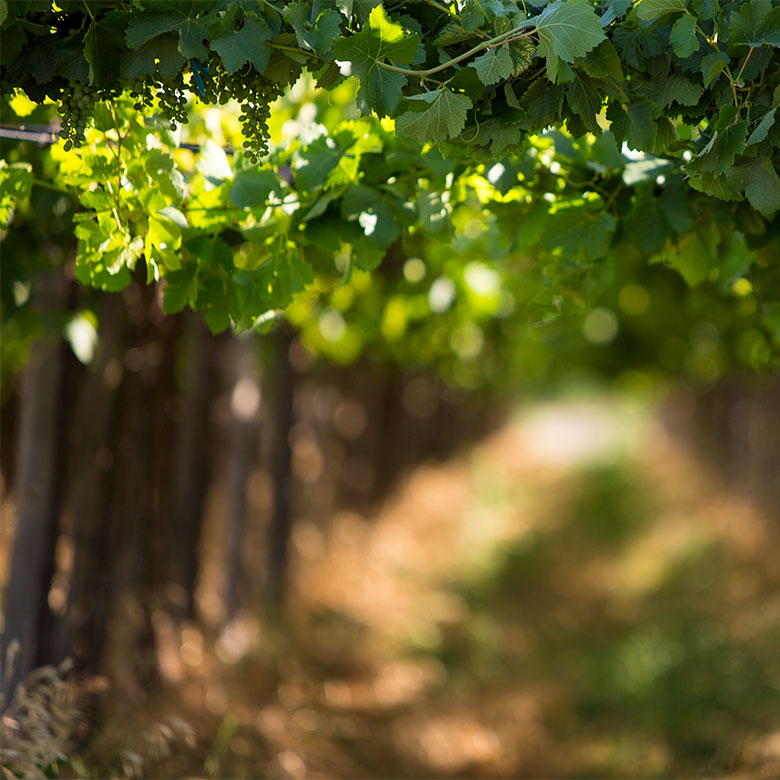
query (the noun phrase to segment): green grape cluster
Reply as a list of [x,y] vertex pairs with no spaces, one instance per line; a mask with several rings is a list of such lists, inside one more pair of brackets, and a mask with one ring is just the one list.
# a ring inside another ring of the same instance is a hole
[[206,94],[203,98],[223,105],[231,99],[236,99],[241,105],[242,112],[239,118],[245,139],[243,143],[246,158],[254,164],[268,152],[268,142],[270,135],[267,122],[270,116],[270,104],[283,92],[280,87],[251,66],[243,70],[232,74],[216,69],[216,80],[205,86]]
[[170,122],[170,130],[176,130],[177,123],[185,124],[189,121],[186,108],[187,101],[183,76],[180,72],[170,83],[161,82],[157,83],[157,94],[160,110],[164,118]]
[[130,91],[130,96],[135,100],[134,107],[135,111],[141,111],[147,108],[152,108],[154,96],[153,89],[154,83],[141,77],[130,80],[127,86]]
[[280,94],[276,91],[272,90],[265,93],[258,93],[259,100],[255,99],[246,101],[242,105],[242,113],[240,117],[242,124],[242,131],[245,138],[243,145],[247,159],[252,163],[256,163],[260,157],[268,154],[268,142],[270,135],[267,122],[270,116],[270,104]]
[[187,102],[186,91],[183,76],[180,72],[172,81],[166,82],[159,79],[159,75],[155,78],[136,77],[127,83],[131,98],[135,99],[134,110],[142,111],[153,107],[156,97],[160,113],[170,124],[170,129],[175,130],[178,124],[186,124],[189,120],[186,109]]
[[59,137],[66,140],[64,150],[69,151],[72,147],[79,148],[85,140],[85,132],[89,123],[95,105],[101,98],[99,90],[89,85],[72,81],[60,92],[60,105],[58,112],[61,118],[62,127],[59,133]]
[[[239,117],[245,139],[243,146],[247,160],[255,163],[268,152],[270,105],[283,91],[280,86],[269,80],[250,65],[237,73],[227,73],[218,59],[212,58],[204,69],[208,74],[199,85],[203,90],[199,97],[206,103],[223,105],[234,99],[241,104],[242,113]],[[135,78],[127,83],[131,97],[135,99],[134,108],[139,111],[152,106],[156,97],[161,114],[169,121],[172,129],[179,123],[186,123],[188,119],[186,111],[186,91],[194,92],[192,84],[185,85],[184,74],[180,72],[173,80],[161,81],[158,74],[156,78]]]

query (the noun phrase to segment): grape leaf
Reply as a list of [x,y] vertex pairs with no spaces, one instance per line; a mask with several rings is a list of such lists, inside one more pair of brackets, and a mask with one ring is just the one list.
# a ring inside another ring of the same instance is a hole
[[[754,47],[747,52],[740,68],[738,72],[741,72],[741,82],[760,80],[764,72],[773,58],[774,54],[772,47],[768,46],[762,46],[757,48]],[[752,53],[752,57],[748,56]]]
[[601,109],[602,94],[596,87],[596,83],[588,77],[577,73],[576,79],[567,90],[566,97],[569,106],[583,121],[588,130],[598,135],[601,131],[596,118]]
[[299,2],[288,2],[281,10],[281,14],[284,18],[294,29],[298,44],[302,48],[309,48],[305,38],[308,26],[307,24],[311,9],[311,3]]
[[277,294],[274,304],[278,306],[286,306],[292,299],[292,295],[304,289],[314,279],[312,267],[302,259],[301,252],[292,250],[282,254],[275,262],[273,268],[273,274],[275,278],[274,290]]
[[391,22],[386,15],[384,8],[380,4],[370,12],[368,25],[363,27],[360,32],[352,36],[339,38],[334,46],[334,56],[339,60],[351,61],[353,72],[361,81],[358,103],[364,114],[374,110],[381,116],[391,113],[400,101],[402,88],[408,82],[405,75],[382,68],[379,61],[387,59],[402,63],[409,63],[415,58],[419,45],[419,36],[406,32],[401,25]]
[[625,160],[619,152],[612,132],[608,129],[591,145],[590,150],[591,162],[590,160],[589,165],[600,171],[615,171],[620,169],[624,166]]
[[472,102],[468,97],[445,88],[441,88],[434,91],[413,96],[409,99],[424,101],[431,105],[423,111],[403,113],[396,121],[396,130],[399,135],[413,138],[422,143],[437,143],[442,140],[456,136],[461,132],[465,124],[467,111],[472,107]]
[[354,253],[356,267],[362,270],[371,271],[375,270],[381,263],[385,254],[385,249],[378,246],[368,237],[364,235],[358,224],[354,223],[347,226],[351,229],[351,233],[345,231],[345,237],[349,238],[344,242],[350,244]]
[[231,324],[231,318],[226,306],[224,304],[220,306],[214,306],[206,310],[204,315],[212,334],[216,335],[230,328]]
[[227,72],[234,73],[244,66],[246,62],[251,62],[260,73],[266,69],[272,49],[269,40],[273,34],[269,27],[264,22],[253,15],[247,13],[241,28],[230,32],[210,41],[210,47],[219,54]]
[[145,250],[147,258],[159,256],[168,270],[176,270],[180,268],[181,264],[178,250],[181,244],[182,230],[187,224],[183,214],[173,207],[168,207],[158,211],[157,214],[150,215],[148,219],[148,230],[146,236]]
[[715,132],[709,142],[700,153],[687,164],[686,169],[695,172],[706,172],[716,176],[725,172],[732,164],[736,155],[744,150],[749,122],[741,120]]
[[598,47],[590,51],[579,64],[591,76],[595,78],[611,78],[618,82],[623,82],[624,76],[620,56],[611,41],[605,40]]
[[713,20],[720,11],[719,4],[720,0],[693,0],[693,9],[699,18],[705,20]]
[[158,14],[133,14],[126,32],[126,41],[129,48],[137,49],[148,41],[157,36],[169,32],[177,32],[179,36],[179,49],[182,55],[188,59],[194,58],[207,59],[207,50],[203,42],[208,36],[208,30],[200,21],[179,12],[169,12]]
[[691,14],[685,14],[674,23],[671,30],[670,39],[677,57],[684,58],[689,56],[699,49],[699,43],[696,32],[697,18]]
[[[329,189],[316,200],[301,218],[301,222],[305,223],[316,219],[325,213],[329,206],[343,194],[344,187],[338,187]],[[334,253],[338,248],[338,241],[333,249]],[[308,238],[311,233],[307,233]],[[310,226],[307,230],[311,230]]]
[[462,5],[460,13],[460,22],[464,29],[468,31],[473,31],[478,29],[484,23],[486,16],[485,11],[481,5],[477,0],[467,0]]
[[522,138],[522,133],[520,128],[515,124],[509,124],[494,118],[485,124],[481,130],[479,136],[480,144],[483,139],[490,142],[491,147],[490,151],[494,158],[499,159],[506,151],[520,142]]
[[305,191],[320,189],[325,183],[328,175],[338,164],[343,154],[343,150],[338,147],[332,147],[328,145],[325,138],[319,138],[300,156],[307,162],[295,171],[295,181],[296,187]]
[[512,60],[512,76],[516,77],[521,75],[527,71],[536,55],[536,45],[529,36],[515,41],[511,41],[507,44],[509,48],[510,55]]
[[753,48],[767,44],[780,47],[780,7],[771,8],[773,4],[765,0],[751,0],[751,2],[741,4],[738,10],[732,14],[728,42],[730,46],[747,45]]
[[546,59],[545,65],[548,78],[554,84],[560,84],[569,83],[573,81],[575,77],[574,72],[569,65],[554,54],[550,54]]
[[319,13],[313,23],[310,18],[310,4],[295,2],[287,4],[281,11],[283,17],[293,26],[298,43],[301,48],[316,52],[323,56],[328,53],[339,34],[342,20],[342,15],[334,9],[327,9]]
[[30,72],[39,84],[44,84],[50,82],[55,73],[56,61],[56,49],[42,37],[36,40],[29,51],[29,63]]
[[556,85],[551,85],[543,78],[538,78],[529,87],[523,95],[520,101],[522,107],[525,111],[530,130],[536,131],[555,123],[559,119],[564,93],[562,88]]
[[154,75],[159,67],[160,77],[166,81],[170,81],[182,70],[186,61],[179,51],[176,33],[167,33],[155,37],[145,43],[136,50],[126,49],[122,61],[121,71],[126,78],[131,79],[146,75]]
[[437,36],[434,41],[434,45],[441,47],[449,46],[463,41],[472,39],[475,34],[471,31],[465,30],[461,25],[451,22],[444,26]]
[[714,259],[708,247],[696,232],[680,238],[677,244],[664,251],[656,261],[660,260],[678,271],[688,285],[692,287],[704,281],[714,266]]
[[189,263],[180,269],[166,273],[163,303],[163,311],[167,314],[174,314],[184,309],[187,304],[195,305],[198,291],[197,271],[198,267],[196,263]]
[[[239,22],[243,19],[246,4],[237,2],[235,3],[225,4],[224,11],[216,15],[212,14],[202,17],[202,21],[209,31],[209,38],[214,39],[234,30],[239,26]],[[257,13],[256,9],[252,9],[253,14]]]
[[506,82],[503,88],[503,92],[508,106],[512,108],[521,108],[520,102],[510,83]]
[[729,183],[727,174],[715,177],[707,173],[695,174],[689,177],[688,182],[691,187],[698,191],[725,201],[739,201],[744,199],[735,188]]
[[607,0],[606,4],[607,8],[600,18],[601,25],[605,27],[618,18],[624,16],[631,5],[631,0]]
[[776,106],[765,114],[761,121],[747,140],[746,146],[750,146],[754,144],[760,143],[765,140],[770,130],[775,122],[775,114],[779,106]]
[[114,81],[119,74],[120,53],[124,50],[124,29],[127,22],[128,13],[123,12],[113,12],[100,19],[92,22],[84,39],[84,56],[89,64],[89,82],[98,87],[103,87]]
[[703,56],[700,67],[703,77],[705,87],[708,87],[715,77],[730,64],[730,59],[725,52],[714,52]]
[[[264,76],[274,83],[283,87],[294,83],[300,75],[302,68],[301,64],[287,56],[284,52],[277,48],[273,48],[268,64],[264,71]],[[291,43],[295,41],[295,35],[280,34],[274,37],[274,43],[282,45],[290,45],[285,38],[289,37]]]
[[671,227],[679,233],[687,233],[694,227],[694,221],[690,206],[690,200],[684,186],[681,183],[665,187],[657,202],[660,210]]
[[368,19],[369,19],[371,11],[376,7],[381,5],[381,0],[337,0],[337,4],[342,8],[347,4],[351,7],[352,11],[363,24]]
[[0,31],[0,65],[8,65],[14,62],[18,58],[28,39],[27,33],[18,25],[3,27]]
[[352,185],[347,188],[342,199],[342,216],[346,219],[352,219],[356,217],[364,235],[377,247],[384,249],[401,235],[401,226],[392,211],[386,198],[376,189],[362,185]]
[[277,175],[273,171],[250,169],[236,171],[233,184],[229,192],[229,199],[237,207],[243,209],[250,208],[265,207],[268,196],[278,185]]
[[316,88],[329,90],[339,83],[342,78],[341,70],[336,62],[330,62],[321,68],[316,74]]
[[704,88],[700,85],[688,79],[677,74],[673,74],[663,82],[658,100],[659,107],[664,108],[674,102],[684,106],[691,106],[696,105],[704,92]]
[[659,113],[657,108],[650,100],[639,98],[628,105],[625,111],[612,104],[607,116],[612,120],[611,129],[618,141],[625,141],[631,149],[649,152],[653,150],[657,129],[653,119]]
[[89,251],[80,243],[74,263],[74,274],[77,280],[83,284],[106,291],[119,291],[127,287],[131,280],[131,276],[126,264],[116,261],[121,253],[119,249],[111,252],[95,251]]
[[29,163],[23,162],[9,164],[4,160],[0,160],[0,226],[5,226],[15,206],[23,201],[29,196],[34,179],[32,167]]
[[576,205],[563,208],[547,216],[548,224],[544,226],[544,232],[541,238],[542,246],[551,251],[559,252],[566,258],[582,257],[589,260],[605,256],[616,225],[614,216],[607,212],[598,214],[585,207]]
[[636,16],[643,21],[653,21],[666,15],[673,13],[684,12],[687,6],[687,0],[642,0],[636,10]]
[[666,114],[655,119],[657,131],[653,149],[653,153],[657,155],[666,155],[672,153],[678,146],[681,139],[675,123]]
[[512,74],[513,61],[506,44],[499,47],[494,47],[489,49],[482,55],[474,60],[471,65],[477,72],[481,81],[484,85],[489,86],[507,78]]
[[576,57],[582,57],[606,39],[598,17],[588,0],[557,0],[545,8],[534,20],[539,41],[539,53],[546,58],[553,54],[568,63],[572,63]]
[[747,198],[753,207],[766,216],[770,216],[780,209],[780,180],[771,161],[767,159],[754,164],[751,173],[751,179],[745,190]]
[[340,32],[341,16],[338,12],[331,9],[327,9],[322,11],[316,18],[313,28],[306,37],[306,42],[313,48],[315,52],[323,56],[327,54],[331,49]]

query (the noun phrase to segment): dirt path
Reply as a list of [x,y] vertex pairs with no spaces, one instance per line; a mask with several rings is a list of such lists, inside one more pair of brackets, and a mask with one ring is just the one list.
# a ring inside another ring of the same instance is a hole
[[[657,777],[661,776],[774,777],[780,775],[780,577],[778,540],[756,512],[732,495],[647,417],[629,409],[595,403],[534,409],[467,453],[441,465],[423,465],[412,473],[375,517],[341,513],[323,523],[302,519],[294,535],[294,593],[283,631],[246,616],[212,649],[194,629],[183,637],[179,655],[196,655],[181,678],[185,715],[200,733],[199,747],[184,760],[190,771],[225,777]],[[181,775],[183,764],[173,762],[167,770]]]

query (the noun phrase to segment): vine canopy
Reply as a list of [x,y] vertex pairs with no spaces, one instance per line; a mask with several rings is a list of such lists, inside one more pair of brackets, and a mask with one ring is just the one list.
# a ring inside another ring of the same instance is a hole
[[[166,312],[189,307],[203,311],[212,329],[265,327],[303,291],[316,296],[319,282],[391,266],[397,256],[438,257],[435,245],[454,248],[471,222],[495,235],[495,255],[515,271],[504,275],[517,301],[527,300],[539,322],[553,321],[568,305],[589,307],[609,282],[633,267],[638,277],[659,265],[673,268],[701,307],[732,312],[744,362],[767,368],[780,353],[780,0],[292,0],[0,0],[0,102],[19,124],[18,99],[59,105],[62,141],[36,159],[30,144],[5,145],[0,170],[0,221],[22,213],[36,184],[63,190],[77,200],[75,274],[84,284],[113,291],[128,285],[140,260],[150,280],[163,280]],[[226,150],[211,141],[197,104],[224,104],[234,99],[241,105],[242,149]],[[297,137],[284,136],[281,117],[302,117],[292,100],[275,101],[294,83],[317,85],[305,95],[312,113]],[[192,119],[196,154],[183,154],[173,128]],[[3,316],[13,312],[13,294],[3,292]],[[422,295],[414,317],[434,310]],[[6,270],[3,290],[14,282]]]
[[574,137],[611,130],[617,141],[646,154],[686,156],[688,182],[697,190],[729,202],[746,198],[759,213],[772,214],[780,207],[780,179],[777,173],[780,121],[775,120],[780,94],[780,5],[772,0],[471,0],[448,4],[434,0],[383,3],[375,0],[61,0],[0,0],[2,87],[21,87],[33,101],[60,100],[78,83],[106,98],[144,81],[187,89],[204,98],[215,95],[208,85],[218,72],[244,77],[251,71],[268,80],[272,97],[307,69],[316,75],[320,87],[331,88],[349,72],[360,81],[358,100],[362,112],[395,118],[398,133],[422,143],[438,144],[445,156],[478,161],[497,160],[522,148],[526,138],[550,126],[565,126]]

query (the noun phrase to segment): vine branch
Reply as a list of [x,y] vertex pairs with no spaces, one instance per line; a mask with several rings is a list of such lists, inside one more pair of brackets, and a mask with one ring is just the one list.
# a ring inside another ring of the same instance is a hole
[[439,65],[432,68],[421,70],[410,69],[392,65],[388,63],[377,61],[377,65],[386,70],[413,77],[426,78],[449,68],[491,47],[505,43],[511,39],[515,40],[530,34],[522,35],[516,35],[526,29],[533,26],[535,20],[531,19],[523,22],[519,25],[499,35],[482,42],[469,50]]

